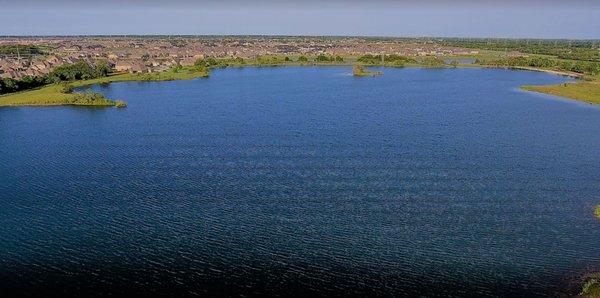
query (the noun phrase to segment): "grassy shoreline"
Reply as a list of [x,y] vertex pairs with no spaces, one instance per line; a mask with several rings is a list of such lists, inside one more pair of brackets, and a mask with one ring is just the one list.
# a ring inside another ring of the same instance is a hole
[[[67,105],[100,107],[115,106],[122,106],[124,102],[103,98],[92,101],[77,101],[78,92],[70,93],[64,91],[64,84],[53,84],[39,88],[0,96],[0,107],[13,106],[48,106]],[[118,74],[96,79],[68,82],[71,88],[80,88],[96,84],[106,84],[116,82],[141,81],[141,82],[181,80],[186,80],[205,77],[209,77],[209,70],[189,67],[162,72],[145,74]],[[541,86],[526,85],[521,87],[523,90],[553,95],[565,98],[586,102],[592,104],[600,104],[600,77],[586,77],[585,80],[580,80],[576,82],[553,85]],[[251,61],[241,64],[234,63],[214,68],[231,67],[266,67],[289,66],[354,66],[355,60],[346,58],[343,62],[317,62],[273,61],[275,63],[261,63],[257,61]],[[583,75],[577,73],[532,67],[500,67],[475,64],[461,64],[457,65],[444,65],[439,67],[446,68],[501,68],[543,72],[582,79]],[[379,63],[367,66],[380,67],[399,67],[383,63]],[[428,67],[424,65],[410,63],[401,67]]]
[[600,105],[600,82],[578,82],[574,83],[568,83],[545,86],[538,86],[526,85],[521,87],[522,90],[556,96],[563,98],[574,100],[596,105]]
[[[34,89],[4,95],[0,96],[0,107],[33,106],[55,106],[66,105],[79,106],[102,107],[108,107],[113,106],[122,107],[127,104],[121,101],[112,99],[107,99],[102,97],[91,100],[81,100],[81,93],[77,92],[70,92],[64,89],[73,89],[85,87],[97,84],[107,84],[116,82],[143,81],[147,82],[158,81],[186,80],[204,77],[208,77],[208,71],[189,68],[185,68],[165,72],[142,74],[116,74],[109,76],[95,79],[69,82],[58,84],[53,84]],[[68,84],[69,88],[65,88]]]

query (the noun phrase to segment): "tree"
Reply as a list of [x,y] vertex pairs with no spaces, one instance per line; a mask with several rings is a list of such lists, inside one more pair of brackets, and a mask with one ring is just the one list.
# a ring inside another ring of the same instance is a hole
[[66,81],[95,78],[96,76],[93,67],[84,61],[79,61],[73,64],[60,66],[54,69],[49,75],[54,82]]
[[1,87],[0,89],[2,90],[1,93],[7,93],[14,92],[18,90],[18,85],[17,81],[11,78],[5,78],[1,81],[2,83]]
[[99,60],[94,67],[94,71],[95,77],[105,77],[109,75],[112,71],[112,70],[107,61],[105,60]]

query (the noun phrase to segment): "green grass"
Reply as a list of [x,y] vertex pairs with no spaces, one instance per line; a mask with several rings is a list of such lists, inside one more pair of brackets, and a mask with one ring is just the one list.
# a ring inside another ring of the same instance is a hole
[[75,93],[63,93],[63,86],[58,84],[54,84],[37,89],[6,95],[0,97],[0,106],[39,106],[62,105],[83,105],[106,106],[113,106],[115,103],[111,100],[105,99],[92,102],[85,102],[78,101]]
[[[10,94],[0,96],[0,106],[41,106],[64,105],[87,106],[114,106],[118,104],[114,100],[103,98],[94,98],[94,100],[90,100],[83,98],[77,93],[69,93],[68,89],[83,87],[98,84],[106,84],[114,82],[141,81],[160,81],[185,80],[208,76],[208,71],[191,68],[183,68],[164,72],[144,74],[124,74],[114,75],[97,79],[69,82],[67,87],[65,84],[54,84],[31,90]],[[118,105],[120,107],[126,106],[125,102],[121,101]]]
[[581,101],[593,104],[600,104],[600,78],[596,77],[588,80],[571,83],[567,83],[545,86],[523,86],[522,89],[529,91],[531,91],[548,94]]
[[600,298],[600,273],[595,273],[593,274],[589,274],[586,278],[581,291],[580,296],[584,297],[593,298]]
[[595,212],[595,216],[600,219],[600,205],[596,206]]

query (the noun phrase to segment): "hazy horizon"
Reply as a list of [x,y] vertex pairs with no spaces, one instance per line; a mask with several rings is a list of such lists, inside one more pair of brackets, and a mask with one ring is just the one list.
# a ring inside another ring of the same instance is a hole
[[344,1],[338,0],[322,3],[314,0],[302,1],[285,0],[229,1],[204,1],[178,0],[167,3],[158,0],[144,1],[129,0],[125,1],[110,0],[101,2],[93,1],[56,0],[44,1],[25,0],[19,2],[0,0],[4,15],[0,20],[0,36],[97,35],[264,35],[287,36],[345,36],[390,37],[452,37],[497,38],[592,39],[600,39],[600,31],[594,24],[600,24],[600,3],[588,0],[556,1],[505,1],[501,2],[465,0],[453,1],[432,0],[420,1],[409,0],[399,1],[386,0],[374,1]]
[[563,38],[559,37],[555,38],[549,37],[544,38],[542,37],[509,37],[483,36],[479,37],[467,36],[395,36],[373,35],[294,35],[272,34],[153,34],[149,33],[147,34],[45,34],[37,35],[33,34],[29,35],[0,35],[0,38],[9,38],[13,37],[20,38],[50,37],[65,37],[69,38],[84,37],[142,37],[223,37],[272,37],[276,38],[293,37],[311,37],[318,38],[322,37],[327,38],[378,38],[419,39],[475,39],[473,40],[482,39],[515,40],[547,40],[600,41],[600,38]]

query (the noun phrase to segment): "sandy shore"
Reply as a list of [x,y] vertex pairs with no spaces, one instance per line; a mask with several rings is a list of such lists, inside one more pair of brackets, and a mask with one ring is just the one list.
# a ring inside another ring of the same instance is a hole
[[513,69],[528,70],[533,71],[544,72],[559,75],[577,78],[582,78],[583,74],[572,72],[543,69],[531,67],[510,67]]

